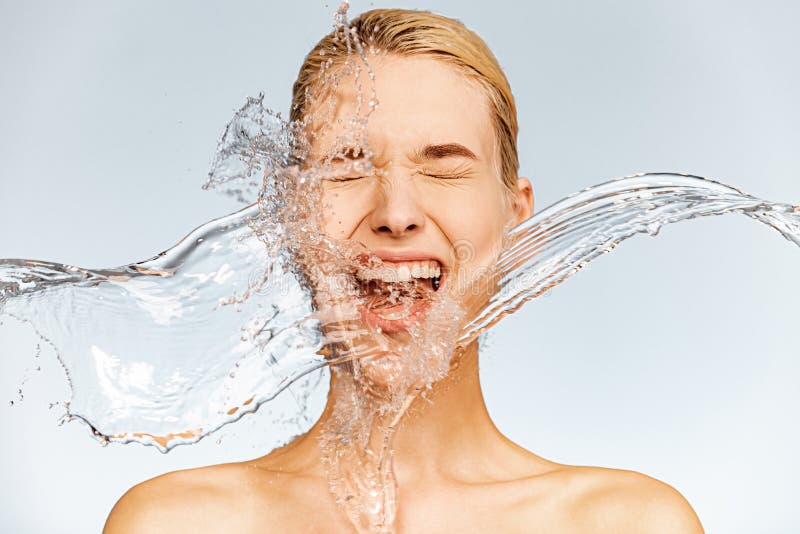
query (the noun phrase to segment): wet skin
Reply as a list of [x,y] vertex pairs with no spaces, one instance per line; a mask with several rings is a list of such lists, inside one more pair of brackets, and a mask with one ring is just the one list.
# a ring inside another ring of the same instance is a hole
[[[633,532],[689,534],[703,531],[693,509],[675,488],[637,472],[596,467],[566,465],[547,460],[514,444],[495,427],[486,409],[479,382],[477,344],[469,345],[459,365],[433,387],[428,402],[415,402],[398,425],[394,440],[395,471],[399,487],[397,532],[443,532],[608,533]],[[520,178],[517,190],[508,196],[494,170],[497,164],[490,118],[482,91],[451,67],[433,59],[388,57],[374,61],[376,89],[381,104],[369,119],[368,138],[380,175],[326,184],[326,231],[335,238],[359,240],[372,250],[420,251],[448,259],[455,244],[469,242],[475,251],[469,259],[448,265],[453,272],[474,273],[491,263],[505,230],[530,216],[533,206],[530,182]],[[330,495],[318,445],[321,424],[330,414],[330,405],[310,432],[289,444],[255,460],[170,473],[137,485],[122,497],[110,515],[105,530],[106,534],[176,532],[354,532]],[[356,89],[343,83],[337,117],[353,114]],[[427,153],[425,146],[460,145],[473,155]],[[327,141],[321,139],[317,148],[324,153]]]

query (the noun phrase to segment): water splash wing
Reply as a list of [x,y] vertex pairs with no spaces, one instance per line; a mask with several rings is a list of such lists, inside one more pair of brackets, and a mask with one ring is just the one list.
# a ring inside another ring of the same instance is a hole
[[656,236],[662,226],[690,219],[734,213],[741,213],[778,231],[785,238],[800,247],[800,206],[770,202],[755,197],[723,183],[693,175],[673,173],[644,173],[613,180],[587,188],[568,196],[540,212],[511,231],[508,245],[498,260],[495,271],[498,288],[486,306],[470,321],[461,337],[461,343],[466,343],[521,307],[524,303],[541,295],[576,273],[592,260],[609,252],[626,239],[640,233]]
[[99,440],[148,443],[165,450],[182,443],[192,443],[226,423],[235,420],[277,394],[295,378],[322,364],[322,357],[314,353],[321,345],[317,325],[311,317],[311,299],[285,264],[285,255],[267,253],[267,244],[257,238],[250,226],[259,209],[254,205],[201,226],[174,247],[149,260],[113,269],[92,270],[53,263],[19,260],[0,260],[0,311],[33,325],[38,334],[54,346],[71,384],[69,415],[88,423]]

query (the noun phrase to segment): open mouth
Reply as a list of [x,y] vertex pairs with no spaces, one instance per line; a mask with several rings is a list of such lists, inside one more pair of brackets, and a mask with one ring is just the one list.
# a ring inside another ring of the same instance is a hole
[[357,269],[356,278],[363,301],[359,307],[362,318],[368,325],[378,328],[380,331],[390,333],[406,330],[413,324],[423,320],[426,312],[443,283],[446,271],[440,262],[435,259],[408,261],[390,261],[384,260],[377,266],[367,266]]

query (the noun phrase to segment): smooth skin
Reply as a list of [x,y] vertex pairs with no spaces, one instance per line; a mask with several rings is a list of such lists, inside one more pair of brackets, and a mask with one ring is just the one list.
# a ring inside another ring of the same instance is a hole
[[[399,486],[397,533],[453,533],[468,532],[701,534],[704,529],[685,498],[672,486],[635,471],[562,464],[547,460],[513,443],[494,426],[485,406],[479,381],[477,344],[469,345],[459,365],[433,387],[426,401],[415,401],[398,426],[393,443],[395,471]],[[494,135],[486,100],[479,87],[450,66],[432,58],[387,56],[375,59],[373,66],[380,105],[369,118],[367,135],[379,176],[348,176],[346,181],[326,183],[326,231],[337,238],[359,240],[372,250],[422,251],[448,258],[456,243],[472,243],[475,256],[449,266],[454,272],[474,273],[491,262],[505,229],[530,217],[534,206],[530,181],[520,178],[509,196],[498,178]],[[329,493],[318,444],[322,424],[331,412],[330,403],[317,424],[305,435],[287,445],[255,460],[168,473],[129,489],[112,510],[104,530],[105,534],[236,532],[355,532]],[[355,108],[355,86],[342,85],[333,137]],[[425,147],[456,144],[467,148],[474,157],[434,152],[425,155]],[[326,151],[324,137],[315,149]]]

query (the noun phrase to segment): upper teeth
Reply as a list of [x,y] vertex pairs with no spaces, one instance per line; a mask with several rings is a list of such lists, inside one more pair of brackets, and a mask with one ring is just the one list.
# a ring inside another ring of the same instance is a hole
[[376,279],[385,282],[398,282],[411,281],[412,278],[437,278],[441,276],[441,269],[438,261],[434,260],[422,260],[424,261],[395,262],[385,262],[380,268],[373,268],[363,267],[358,270],[356,277],[360,280],[372,280]]

